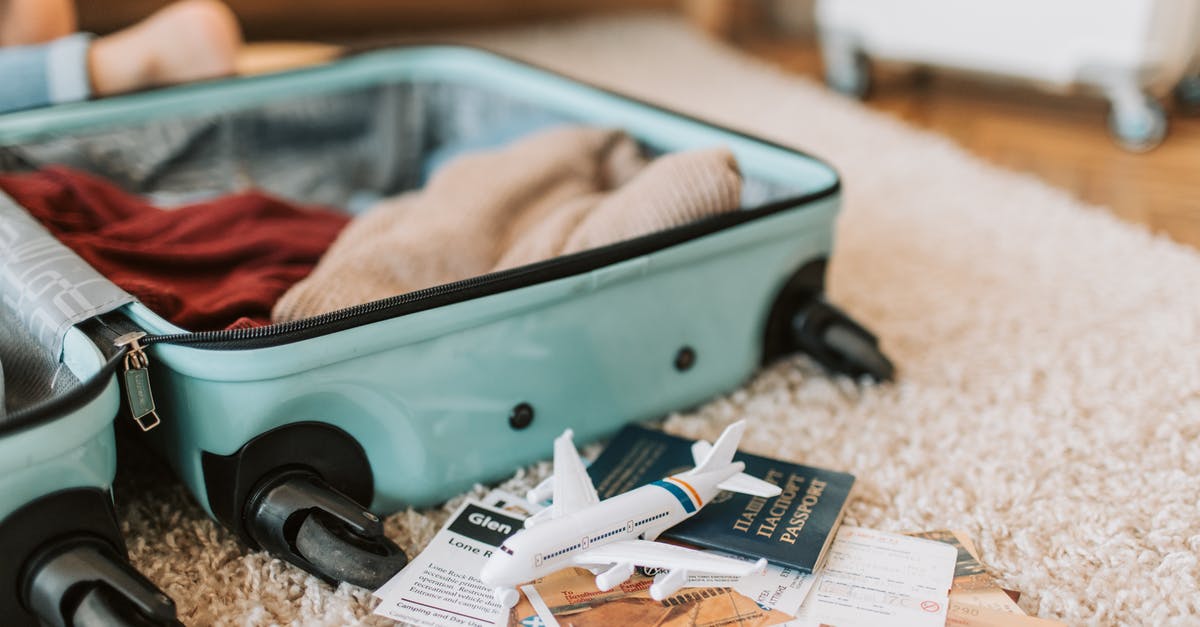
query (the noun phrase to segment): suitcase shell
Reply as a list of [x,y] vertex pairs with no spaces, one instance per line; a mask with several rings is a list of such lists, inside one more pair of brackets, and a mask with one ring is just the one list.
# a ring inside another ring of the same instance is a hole
[[870,81],[861,57],[949,68],[1026,80],[1059,91],[1082,87],[1100,92],[1113,103],[1112,131],[1132,149],[1147,149],[1160,141],[1165,130],[1165,115],[1154,99],[1163,96],[1195,70],[1194,61],[1200,46],[1200,4],[1192,0],[1114,0],[1100,4],[1079,0],[962,3],[949,0],[917,0],[900,4],[879,0],[820,0],[815,8],[828,80],[833,87],[857,95],[864,94]]
[[[145,624],[174,624],[174,605],[124,561],[125,547],[113,507],[112,486],[116,471],[116,449],[113,427],[119,394],[112,367],[92,342],[76,329],[70,329],[64,337],[61,362],[80,383],[68,390],[0,418],[0,556],[0,613],[6,625],[69,624],[73,609],[60,608],[66,598],[115,624],[127,624],[129,608],[140,607]],[[0,333],[25,337],[15,316],[1,315]],[[92,595],[99,581],[104,583],[105,595]],[[127,599],[113,602],[110,592],[128,595]]]
[[[552,439],[570,426],[583,442],[611,434],[626,422],[652,418],[705,401],[744,382],[764,361],[805,348],[821,362],[853,373],[890,376],[890,366],[880,354],[870,367],[857,367],[819,342],[795,339],[802,323],[853,330],[872,352],[875,338],[821,301],[825,259],[829,256],[840,188],[835,170],[807,155],[705,123],[483,51],[439,46],[375,52],[319,68],[272,76],[186,87],[0,118],[0,146],[43,144],[107,129],[119,135],[140,122],[222,111],[265,111],[279,102],[359,94],[364,87],[434,83],[493,94],[513,94],[545,111],[590,123],[621,127],[655,149],[678,150],[721,143],[732,148],[751,188],[789,193],[732,214],[566,257],[381,301],[305,321],[246,330],[197,333],[178,328],[137,302],[121,309],[131,323],[150,334],[151,380],[163,424],[151,434],[204,508],[252,544],[287,553],[296,541],[266,538],[299,510],[256,504],[277,485],[264,478],[285,468],[302,468],[345,497],[342,522],[353,520],[355,501],[384,512],[439,502],[482,481],[497,480],[549,454]],[[274,522],[265,532],[254,525],[260,517]],[[319,573],[304,557],[284,556]]]

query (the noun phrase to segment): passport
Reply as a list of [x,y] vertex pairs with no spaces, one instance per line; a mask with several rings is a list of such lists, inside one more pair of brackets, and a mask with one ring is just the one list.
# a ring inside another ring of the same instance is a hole
[[[745,473],[779,486],[783,493],[770,499],[724,491],[695,515],[663,533],[661,538],[756,559],[762,557],[775,564],[811,573],[820,566],[843,516],[855,478],[852,474],[816,468],[739,452],[733,458],[746,464]],[[618,433],[588,469],[600,499],[606,499],[665,477],[691,469],[694,465],[690,440],[630,424]]]

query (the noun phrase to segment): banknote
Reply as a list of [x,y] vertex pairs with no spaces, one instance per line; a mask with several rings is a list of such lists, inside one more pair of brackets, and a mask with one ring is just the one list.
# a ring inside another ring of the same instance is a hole
[[[778,610],[764,609],[747,596],[729,587],[686,587],[661,601],[656,601],[648,594],[653,578],[637,574],[611,591],[603,592],[596,588],[594,575],[586,569],[571,568],[554,573],[523,588],[525,599],[510,611],[509,625],[513,627],[539,625],[570,627],[605,627],[612,625],[646,624],[661,627],[691,627],[697,625],[739,625],[747,627],[766,627],[786,622],[793,617]],[[536,623],[528,611],[539,607],[545,609],[537,615],[544,622]]]

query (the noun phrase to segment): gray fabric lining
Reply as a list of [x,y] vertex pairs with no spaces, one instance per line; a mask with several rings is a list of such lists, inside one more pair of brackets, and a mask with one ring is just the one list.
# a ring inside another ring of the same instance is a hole
[[67,392],[79,384],[74,374],[32,336],[21,321],[5,307],[0,307],[0,386],[0,423],[6,413],[10,414]]
[[[363,205],[356,198],[391,195],[420,185],[424,158],[441,147],[471,140],[519,119],[535,117],[570,122],[571,116],[504,93],[475,86],[445,83],[401,83],[305,97],[262,105],[249,110],[183,119],[153,120],[135,126],[109,129],[0,149],[0,167],[34,168],[49,164],[62,164],[98,174],[133,192],[146,195],[161,204],[174,205],[255,187],[299,202],[329,205],[349,210]],[[766,181],[747,179],[742,205],[756,206],[795,191]]]
[[56,359],[61,355],[62,342],[68,329],[75,324],[133,301],[133,297],[106,279],[69,249],[54,238],[7,195],[0,193],[0,308],[5,308],[17,316],[29,334]]

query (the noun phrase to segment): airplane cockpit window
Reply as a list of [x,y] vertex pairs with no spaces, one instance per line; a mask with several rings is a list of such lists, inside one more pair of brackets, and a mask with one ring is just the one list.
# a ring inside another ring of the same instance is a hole
[[504,544],[503,544],[498,548],[505,553],[510,555],[514,555],[514,552]]

